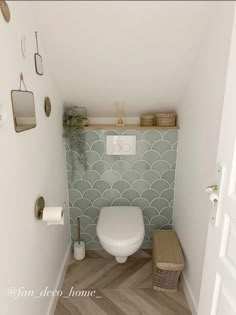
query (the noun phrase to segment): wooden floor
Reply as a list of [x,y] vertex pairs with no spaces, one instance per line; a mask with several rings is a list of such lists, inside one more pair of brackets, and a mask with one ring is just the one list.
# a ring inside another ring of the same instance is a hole
[[[87,251],[85,260],[79,262],[72,260],[67,271],[63,286],[63,296],[59,298],[56,310],[54,315],[122,315],[126,314],[135,315],[191,315],[186,299],[181,289],[177,292],[173,293],[163,293],[152,290],[152,265],[150,251],[146,250],[141,250],[129,258],[125,264],[118,264],[113,257],[103,251]],[[93,297],[88,297],[92,293]],[[85,293],[86,296],[80,296]]]

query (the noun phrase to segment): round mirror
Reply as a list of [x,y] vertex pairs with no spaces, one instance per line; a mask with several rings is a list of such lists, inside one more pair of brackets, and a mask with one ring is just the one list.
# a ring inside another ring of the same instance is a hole
[[44,106],[46,116],[49,117],[51,113],[51,102],[49,97],[45,97],[45,101]]
[[9,22],[10,20],[10,11],[8,5],[5,0],[0,0],[0,4],[1,10],[5,20],[7,21],[5,22]]

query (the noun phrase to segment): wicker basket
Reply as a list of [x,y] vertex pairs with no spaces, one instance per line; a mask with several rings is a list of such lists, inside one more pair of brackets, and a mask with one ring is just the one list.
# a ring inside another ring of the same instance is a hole
[[152,257],[153,261],[153,287],[155,290],[166,291],[176,291],[178,287],[178,283],[181,272],[184,267],[184,260],[181,248],[178,239],[176,232],[172,230],[153,230],[153,253]]
[[143,126],[153,126],[155,123],[155,115],[148,114],[150,115],[142,115],[140,118],[140,125]]
[[156,124],[157,126],[168,127],[172,127],[176,126],[176,120],[177,116],[176,113],[157,113],[156,116]]

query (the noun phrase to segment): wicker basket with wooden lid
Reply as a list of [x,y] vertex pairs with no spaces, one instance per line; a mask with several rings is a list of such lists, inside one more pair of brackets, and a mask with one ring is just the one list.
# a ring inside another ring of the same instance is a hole
[[176,126],[176,122],[177,114],[173,112],[168,112],[170,113],[156,113],[156,124],[157,126],[166,127],[172,127]]
[[145,114],[147,115],[142,115],[140,118],[140,122],[141,126],[153,126],[155,122],[155,115],[151,114]]
[[184,259],[180,245],[178,239],[176,232],[172,230],[153,230],[153,235],[153,288],[164,291],[173,291],[177,290],[179,277],[184,267]]

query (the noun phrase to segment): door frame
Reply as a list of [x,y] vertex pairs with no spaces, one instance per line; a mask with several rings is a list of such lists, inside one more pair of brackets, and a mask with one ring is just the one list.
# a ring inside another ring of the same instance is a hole
[[[215,288],[217,287],[217,263],[213,263],[214,257],[220,257],[220,247],[222,243],[223,233],[223,215],[225,214],[218,209],[218,213],[216,217],[216,223],[212,224],[209,222],[207,239],[203,270],[199,304],[198,309],[198,315],[214,315],[214,307],[213,300],[215,292]],[[221,123],[217,157],[217,163],[222,163],[224,148],[223,143],[225,138],[227,127],[226,117],[232,120],[233,119],[232,114],[230,117],[230,110],[232,102],[231,99],[235,100],[235,107],[236,105],[236,93],[232,93],[233,88],[236,89],[236,17],[235,2],[234,5],[234,13],[232,25],[232,30],[230,43],[229,58],[227,69],[227,72],[225,88],[225,95],[222,112],[222,119]],[[229,194],[226,194],[226,189],[224,189],[223,185],[220,191],[220,200]],[[230,151],[231,159],[235,158],[233,150],[232,151],[232,156]],[[230,175],[232,172],[232,167],[230,170]],[[232,143],[232,135],[230,143]],[[227,133],[230,134],[230,129]],[[216,167],[216,173],[217,171],[217,165]],[[219,204],[218,208],[220,208]],[[219,255],[215,254],[219,253]]]

